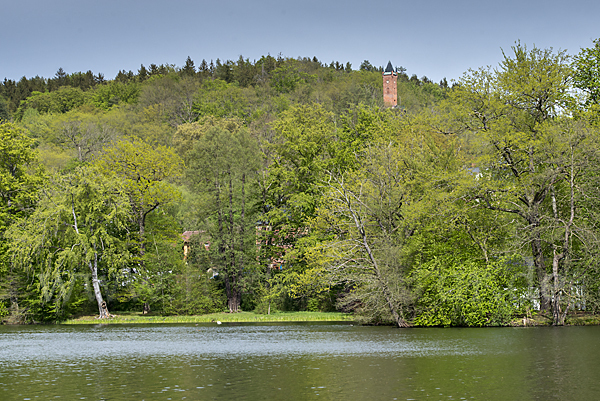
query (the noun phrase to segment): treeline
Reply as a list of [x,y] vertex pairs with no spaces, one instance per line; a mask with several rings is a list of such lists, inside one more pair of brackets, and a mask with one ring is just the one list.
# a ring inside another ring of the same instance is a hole
[[[316,57],[292,59],[285,58],[281,55],[275,57],[268,55],[262,57],[258,60],[251,61],[240,56],[237,61],[227,60],[223,62],[219,59],[207,61],[203,59],[197,67],[189,56],[182,67],[169,64],[151,64],[147,67],[142,64],[136,72],[129,70],[119,70],[113,81],[123,84],[136,83],[141,83],[153,77],[176,74],[182,77],[194,78],[201,81],[207,79],[219,79],[229,83],[235,83],[241,87],[256,86],[270,80],[272,72],[287,65],[294,64],[295,68],[306,74],[314,74],[325,69],[338,72],[352,72],[352,65],[348,62],[344,64],[333,60],[329,64],[320,62]],[[0,111],[6,120],[8,113],[15,113],[23,101],[29,97],[35,92],[52,92],[65,87],[74,88],[87,91],[101,85],[109,83],[102,73],[94,74],[90,69],[86,72],[67,73],[60,67],[53,78],[45,78],[38,76],[30,78],[23,77],[18,81],[6,79],[0,84],[0,97],[5,103],[0,105]],[[399,74],[400,80],[410,81],[418,85],[433,82],[424,75],[420,80],[415,73],[409,78],[403,67],[397,67]],[[359,67],[360,71],[375,72],[382,72],[384,67],[375,67],[366,59]],[[293,89],[293,82],[282,83],[282,88]],[[447,88],[447,82],[445,78],[439,84]]]
[[564,52],[515,45],[497,69],[470,70],[454,86],[408,76],[398,67],[399,109],[383,107],[381,70],[364,61],[357,72],[348,64],[266,56],[257,61],[203,63],[197,68],[189,57],[183,67],[152,65],[135,73],[120,71],[115,79],[84,87],[66,84],[54,89],[34,91],[4,111],[5,123],[1,125],[1,266],[0,313],[6,321],[54,321],[76,313],[98,313],[104,318],[115,312],[133,310],[167,314],[194,314],[218,311],[345,310],[370,323],[392,323],[402,328],[411,325],[501,325],[542,312],[560,326],[570,311],[597,312],[599,304],[597,172],[599,158],[596,84],[600,71],[597,42],[573,58]]

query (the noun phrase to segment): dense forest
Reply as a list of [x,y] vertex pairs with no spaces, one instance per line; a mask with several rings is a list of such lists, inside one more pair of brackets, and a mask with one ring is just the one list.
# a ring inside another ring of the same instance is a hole
[[17,82],[5,79],[0,86],[0,319],[10,323],[60,321],[72,315],[98,313],[102,319],[124,310],[178,315],[244,310],[259,313],[300,310],[353,312],[364,323],[433,326],[506,325],[513,319],[543,314],[562,326],[569,312],[597,313],[600,308],[599,224],[600,152],[600,41],[576,54],[515,44],[498,66],[471,70],[450,85],[407,73],[397,66],[399,107],[384,107],[382,93],[382,68],[365,61],[355,70],[350,63],[324,63],[314,58],[271,57],[195,63],[189,56],[183,67],[152,64],[135,72],[121,70],[113,80],[91,71],[68,74],[60,68],[53,78],[23,78]]

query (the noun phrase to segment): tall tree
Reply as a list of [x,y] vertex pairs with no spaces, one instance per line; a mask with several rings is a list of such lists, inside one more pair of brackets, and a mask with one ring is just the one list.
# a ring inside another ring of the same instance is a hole
[[100,172],[108,176],[115,174],[124,186],[124,191],[128,196],[133,213],[133,219],[138,231],[139,251],[140,263],[144,256],[146,248],[145,228],[147,215],[159,207],[175,200],[178,196],[178,191],[168,182],[182,175],[184,167],[183,161],[172,149],[162,146],[153,147],[137,138],[133,138],[127,141],[122,140],[115,143],[104,152],[94,163],[98,168]]
[[63,148],[75,151],[78,162],[86,162],[91,160],[92,156],[101,151],[103,147],[119,136],[113,128],[100,121],[97,116],[78,112],[72,112],[64,115],[58,116],[52,120],[54,135],[54,140]]
[[137,77],[139,82],[143,82],[144,81],[148,78],[149,74],[148,70],[146,68],[142,63],[138,72]]
[[11,261],[8,250],[10,241],[6,236],[6,232],[17,220],[25,218],[33,212],[38,199],[37,192],[45,182],[45,175],[37,160],[37,155],[32,148],[34,142],[27,134],[26,130],[11,123],[0,124],[0,276],[2,284],[0,288],[0,298],[5,299],[18,310],[17,271],[11,271]]
[[260,162],[260,158],[257,144],[246,129],[233,124],[228,126],[196,126],[200,136],[186,156],[189,160],[188,178],[197,190],[207,194],[206,203],[207,207],[206,224],[211,237],[211,249],[213,267],[219,272],[219,277],[224,280],[229,312],[236,312],[240,310],[242,293],[246,276],[250,275],[256,262],[256,241],[255,224],[257,220],[256,196],[254,192],[255,182]]
[[7,122],[10,120],[10,115],[8,103],[4,98],[4,97],[0,96],[0,124]]
[[146,85],[141,92],[139,102],[141,106],[149,109],[152,108],[159,112],[163,119],[168,121],[172,127],[176,127],[181,124],[195,121],[198,117],[199,113],[195,110],[194,105],[200,85],[199,81],[187,75],[181,78],[173,75],[169,75],[161,78],[156,78]]
[[506,55],[497,70],[483,69],[466,74],[452,95],[464,114],[460,121],[485,145],[479,163],[483,178],[477,181],[476,197],[490,210],[514,215],[522,222],[521,241],[529,247],[536,275],[541,310],[553,315],[554,324],[563,324],[565,310],[561,305],[560,296],[564,288],[559,282],[563,280],[566,267],[569,263],[565,257],[572,252],[573,241],[558,241],[556,235],[559,224],[566,238],[572,238],[574,218],[562,216],[560,210],[569,210],[575,195],[560,198],[555,195],[576,176],[581,177],[581,169],[574,164],[585,147],[585,129],[575,136],[573,129],[562,123],[568,120],[567,113],[574,103],[571,93],[571,73],[570,60],[564,51],[555,52],[551,49],[529,49],[519,43],[512,48],[513,56]]
[[37,156],[32,147],[34,142],[27,134],[25,130],[12,123],[0,124],[0,225],[7,226],[15,219],[27,215],[32,209],[35,203],[37,190],[43,182],[43,175],[37,164]]
[[191,76],[195,76],[196,70],[193,60],[188,56],[185,63],[184,67],[182,67],[181,71],[183,75]]
[[8,235],[11,240],[11,252],[16,263],[26,271],[35,273],[39,279],[39,289],[42,299],[46,302],[53,302],[57,311],[69,300],[74,285],[79,281],[82,274],[91,278],[91,282],[101,319],[109,316],[108,307],[102,295],[100,276],[114,274],[118,268],[125,266],[128,259],[125,244],[129,211],[128,200],[119,184],[113,177],[107,178],[94,169],[81,168],[66,176],[55,176],[51,186],[46,189],[35,212],[27,219],[21,223],[12,227]]
[[414,234],[424,230],[432,216],[439,214],[455,189],[459,178],[458,163],[452,142],[428,133],[413,129],[408,124],[392,138],[382,134],[363,150],[355,154],[359,161],[359,167],[352,170],[332,170],[323,185],[324,192],[313,227],[321,232],[324,240],[315,253],[334,282],[341,283],[347,287],[347,294],[342,301],[344,305],[358,307],[357,311],[371,321],[390,321],[399,327],[407,327],[414,298],[411,290],[410,273],[413,268],[410,256]]
[[596,106],[600,103],[600,39],[593,40],[593,46],[589,48],[584,48],[574,57],[574,85],[586,93],[586,97],[584,101],[585,107]]

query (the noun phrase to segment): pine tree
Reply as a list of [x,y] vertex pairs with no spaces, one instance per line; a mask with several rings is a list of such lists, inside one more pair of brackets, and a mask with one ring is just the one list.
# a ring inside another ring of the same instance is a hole
[[141,66],[139,70],[138,71],[138,80],[141,82],[145,81],[148,77],[148,71],[142,63]]
[[188,56],[185,63],[184,67],[181,70],[182,74],[189,76],[191,76],[195,75],[196,71],[196,69],[193,60]]

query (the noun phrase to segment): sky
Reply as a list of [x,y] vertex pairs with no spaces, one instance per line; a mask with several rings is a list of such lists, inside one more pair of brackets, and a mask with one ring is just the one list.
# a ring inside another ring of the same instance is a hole
[[53,77],[60,67],[68,73],[91,70],[112,80],[121,69],[137,72],[141,64],[172,64],[181,67],[189,55],[198,67],[203,59],[237,60],[240,55],[253,61],[264,55],[291,57],[316,57],[323,62],[350,62],[356,70],[364,59],[376,66],[385,66],[389,60],[396,66],[404,67],[409,75],[426,76],[434,81],[458,79],[469,69],[499,65],[503,51],[509,54],[516,40],[530,47],[562,49],[574,55],[600,37],[600,2],[593,0],[558,1],[554,0],[444,0],[391,0],[374,2],[365,0],[294,0],[172,0],[168,1],[142,0],[2,0],[2,22],[0,33],[0,80],[34,76]]

